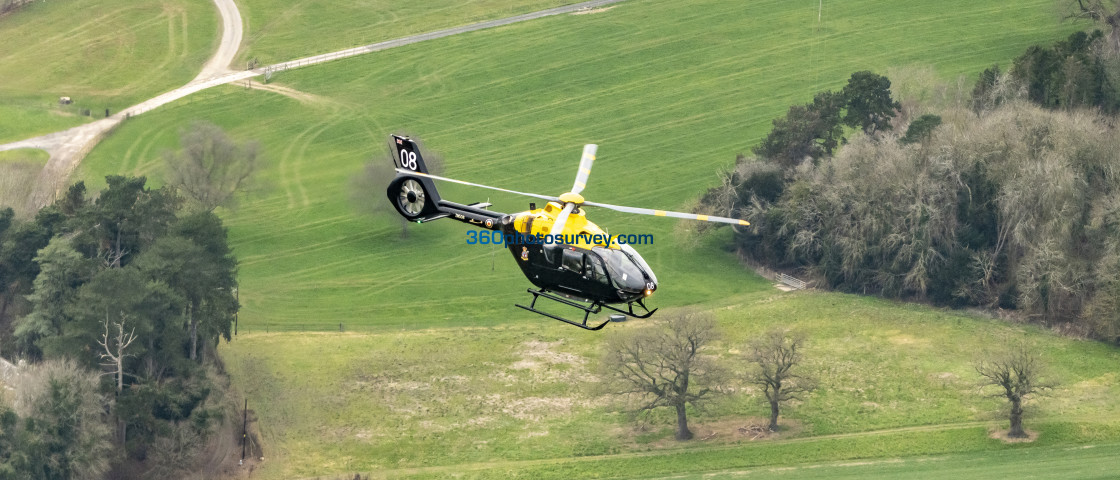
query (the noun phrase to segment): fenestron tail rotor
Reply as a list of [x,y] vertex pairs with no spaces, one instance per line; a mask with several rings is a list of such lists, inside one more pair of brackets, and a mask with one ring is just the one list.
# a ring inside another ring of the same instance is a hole
[[419,216],[425,206],[426,196],[423,188],[417,180],[409,179],[402,182],[398,200],[399,204],[404,211],[412,216]]

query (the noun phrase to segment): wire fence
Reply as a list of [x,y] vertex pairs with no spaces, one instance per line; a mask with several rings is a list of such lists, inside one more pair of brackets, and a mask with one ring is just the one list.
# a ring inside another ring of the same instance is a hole
[[[269,333],[295,333],[299,332],[314,333],[383,333],[434,327],[427,323],[420,325],[412,323],[376,323],[378,324],[337,322],[329,323],[323,322],[317,323],[305,322],[301,323],[269,322],[261,323],[255,322],[239,323],[235,329],[235,335],[231,337],[235,342],[237,335]],[[491,322],[466,321],[454,325],[458,327],[486,327],[500,325],[498,321]]]

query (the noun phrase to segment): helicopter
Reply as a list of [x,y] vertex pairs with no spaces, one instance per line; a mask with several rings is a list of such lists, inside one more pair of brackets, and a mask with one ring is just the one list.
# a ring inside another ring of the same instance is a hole
[[[652,269],[631,245],[621,242],[587,219],[584,207],[598,207],[621,212],[742,225],[750,225],[746,220],[714,216],[622,206],[586,201],[580,193],[586,187],[597,150],[597,144],[585,144],[572,190],[557,197],[516,191],[434,175],[428,172],[417,144],[409,137],[393,134],[390,143],[395,150],[394,161],[397,174],[387,187],[387,198],[406,220],[421,223],[448,218],[495,232],[513,255],[526,278],[538,288],[526,290],[534,297],[529,305],[515,304],[520,308],[588,330],[600,330],[611,320],[589,325],[589,317],[605,309],[635,318],[648,318],[656,312],[645,305],[645,301],[658,287],[658,280]],[[528,211],[510,214],[489,210],[490,202],[463,204],[441,199],[433,180],[449,182],[536,198],[547,202],[541,209],[531,202]],[[542,298],[583,311],[582,321],[572,320],[538,309],[537,302]],[[635,311],[636,304],[642,311]]]

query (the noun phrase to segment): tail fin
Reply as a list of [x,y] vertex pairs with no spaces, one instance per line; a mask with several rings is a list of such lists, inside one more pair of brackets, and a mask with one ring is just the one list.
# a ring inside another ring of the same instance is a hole
[[392,135],[394,140],[393,145],[395,149],[396,153],[394,160],[396,167],[405,170],[422,173],[428,173],[419,149],[416,143],[407,137],[396,135]]

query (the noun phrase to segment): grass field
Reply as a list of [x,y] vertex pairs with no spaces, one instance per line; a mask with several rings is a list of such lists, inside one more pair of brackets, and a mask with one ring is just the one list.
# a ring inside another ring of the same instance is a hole
[[29,212],[25,212],[26,199],[30,194],[40,172],[49,159],[48,154],[44,151],[36,149],[16,149],[18,150],[0,151],[0,208],[11,207],[20,217],[27,217]]
[[[1012,18],[999,7],[962,1],[938,6],[910,5],[882,9],[870,1],[826,9],[819,29],[816,24],[816,6],[789,3],[679,2],[637,0],[597,14],[562,16],[434,41],[279,75],[276,81],[312,95],[299,100],[235,85],[211,91],[126,123],[84,162],[80,178],[93,181],[110,172],[159,174],[161,150],[176,148],[178,131],[198,118],[216,122],[240,138],[260,140],[269,165],[260,175],[264,189],[242,202],[241,210],[225,214],[241,264],[243,319],[247,324],[408,326],[485,325],[532,318],[510,305],[524,297],[525,283],[504,251],[466,244],[462,225],[438,222],[413,228],[408,239],[399,238],[396,219],[373,220],[357,215],[348,200],[350,178],[382,150],[389,132],[413,132],[448,159],[447,175],[529,191],[557,194],[569,188],[582,143],[600,143],[600,157],[585,195],[592,200],[660,208],[686,208],[740,152],[746,152],[790,103],[807,100],[815,91],[842,86],[852,71],[903,65],[934,66],[945,78],[974,73],[996,61],[1005,62],[1032,43],[1064,36],[1074,26],[1057,24],[1046,0],[1023,5]],[[593,218],[615,232],[655,234],[655,245],[641,248],[663,283],[653,300],[658,305],[696,304],[760,285],[711,240],[702,248],[681,253],[670,221],[596,212]],[[491,200],[500,211],[524,210],[526,200],[442,186],[444,196],[462,201]]]
[[[616,412],[621,404],[595,381],[604,334],[590,334],[552,323],[481,328],[448,328],[377,333],[249,333],[222,347],[228,371],[259,416],[268,462],[261,473],[269,478],[291,478],[352,471],[425,477],[467,472],[467,478],[497,478],[516,471],[523,478],[565,478],[647,474],[651,476],[796,463],[993,451],[1120,440],[1120,406],[1111,400],[1120,393],[1116,370],[1120,352],[1101,344],[1052,337],[1035,328],[850,295],[767,290],[709,303],[725,335],[712,351],[737,372],[745,370],[738,353],[750,337],[775,326],[790,326],[810,332],[805,368],[821,377],[821,388],[803,403],[796,403],[785,412],[796,427],[773,440],[751,441],[736,430],[749,422],[763,422],[768,411],[756,389],[733,380],[730,396],[692,414],[697,438],[712,438],[681,444],[671,440],[673,419],[667,411],[644,420],[645,431],[636,431],[637,422]],[[1006,338],[1033,341],[1061,385],[1048,396],[1028,405],[1027,427],[1042,433],[1033,445],[1006,445],[987,436],[990,429],[1007,427],[1001,401],[980,395],[971,362],[978,353]],[[637,327],[641,322],[608,325],[605,335]]]
[[[731,232],[722,229],[689,244],[675,222],[594,211],[593,219],[616,233],[654,234],[655,244],[639,247],[662,281],[651,303],[668,308],[692,305],[715,312],[727,333],[719,348],[729,362],[747,337],[773,325],[798,325],[811,333],[810,366],[824,377],[825,388],[786,412],[794,428],[773,440],[752,442],[736,437],[738,427],[766,413],[748,388],[692,416],[702,440],[683,446],[673,442],[667,417],[651,417],[642,431],[616,409],[591,378],[604,336],[576,330],[513,308],[528,285],[504,250],[466,245],[463,225],[444,221],[413,227],[404,239],[397,218],[366,218],[355,211],[350,196],[383,197],[384,191],[353,192],[350,183],[367,161],[382,155],[388,133],[411,132],[447,159],[446,175],[526,191],[558,195],[569,188],[583,143],[599,143],[599,156],[585,196],[594,201],[684,210],[740,152],[746,153],[790,104],[807,101],[817,90],[840,88],[853,71],[931,68],[947,81],[1008,61],[1030,45],[1063,37],[1078,26],[1058,23],[1049,0],[1020,2],[1011,16],[1005,6],[957,0],[938,4],[883,4],[864,0],[825,6],[819,25],[817,3],[631,0],[599,13],[556,17],[452,37],[277,75],[273,82],[302,92],[294,97],[237,85],[210,90],[126,122],[86,158],[77,175],[98,189],[107,173],[143,174],[159,182],[162,150],[177,148],[178,131],[200,118],[225,127],[235,138],[259,140],[266,158],[256,186],[236,211],[223,211],[240,265],[241,335],[220,350],[234,384],[258,413],[267,459],[255,476],[283,478],[371,471],[389,477],[545,478],[698,476],[705,471],[724,477],[794,474],[898,477],[911,470],[930,477],[952,475],[964,464],[991,478],[1009,472],[1077,465],[1089,477],[1102,473],[1120,437],[1116,351],[1100,344],[1057,338],[1031,327],[856,296],[816,293],[781,294],[722,249]],[[970,362],[978,350],[1006,336],[1024,336],[1037,344],[1063,383],[1056,395],[1035,404],[1026,425],[1042,434],[1033,444],[1005,445],[987,434],[1004,423],[999,402],[978,397]],[[443,196],[463,202],[489,200],[502,212],[525,209],[527,200],[441,185]],[[253,56],[298,40],[250,27]],[[290,6],[287,20],[274,4],[248,5],[249,15],[295,22],[305,6]],[[318,54],[334,42],[321,35],[298,43]]]
[[396,2],[385,0],[364,0],[341,2],[326,0],[309,0],[298,2],[271,0],[242,0],[238,5],[244,19],[245,36],[239,57],[243,61],[255,58],[265,65],[366,44],[498,18],[502,18],[577,2],[579,0],[474,0],[470,1],[430,0],[421,4]]
[[[87,108],[95,118],[103,116],[106,108],[114,112],[186,83],[192,79],[212,53],[216,44],[218,13],[211,2],[164,0],[157,2],[70,0],[32,3],[0,19],[0,122],[0,143],[18,140],[67,128],[91,120],[80,112]],[[75,103],[65,107],[58,104],[59,96],[70,96]]]
[[930,479],[959,478],[982,479],[1037,478],[1107,479],[1115,476],[1115,459],[1120,453],[1120,445],[1116,444],[1045,447],[940,455],[933,457],[896,458],[878,461],[856,462],[852,461],[707,473],[702,475],[686,475],[675,477],[685,479],[733,479],[737,478],[766,479],[861,479],[866,478],[889,479]]

